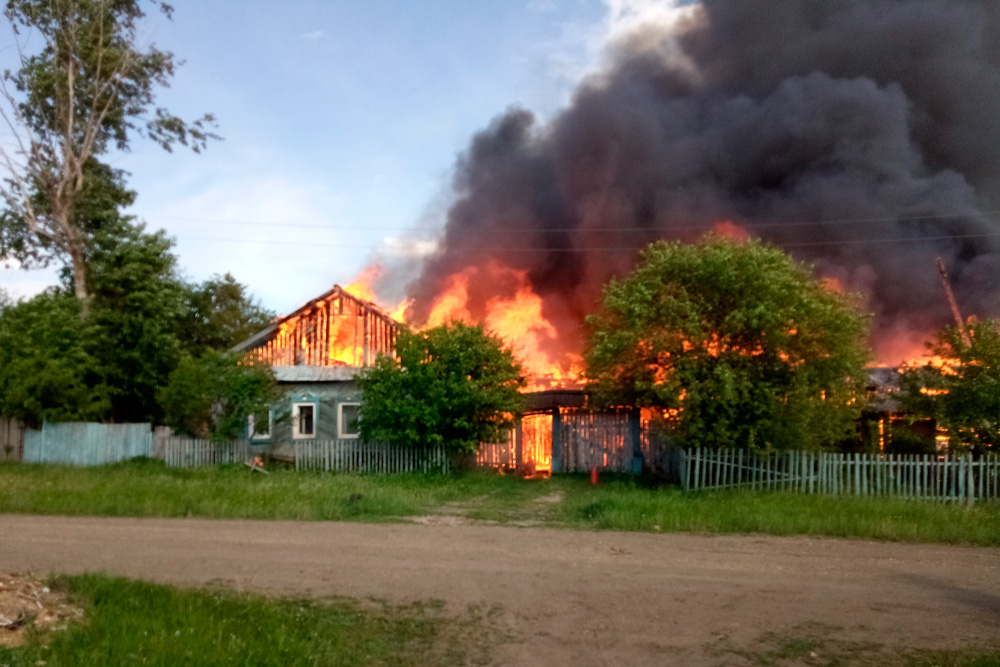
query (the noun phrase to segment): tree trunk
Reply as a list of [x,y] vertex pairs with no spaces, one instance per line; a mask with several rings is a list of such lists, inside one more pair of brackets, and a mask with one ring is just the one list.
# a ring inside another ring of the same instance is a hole
[[68,240],[69,250],[72,262],[74,290],[75,295],[79,302],[81,307],[81,313],[85,318],[89,311],[89,294],[87,289],[86,266],[84,247],[83,240],[75,234]]

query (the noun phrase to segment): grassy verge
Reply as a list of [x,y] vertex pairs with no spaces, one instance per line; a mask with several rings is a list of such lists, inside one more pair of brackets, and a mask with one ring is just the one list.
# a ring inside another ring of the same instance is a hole
[[260,666],[329,665],[424,665],[437,666],[460,665],[485,659],[492,634],[484,618],[472,612],[461,618],[448,617],[438,604],[367,607],[350,600],[311,601],[300,599],[273,599],[255,595],[218,591],[188,590],[96,575],[60,578],[53,585],[68,587],[70,598],[84,609],[84,618],[67,629],[29,633],[26,645],[13,649],[0,647],[0,666],[45,665],[52,667],[79,665],[256,665]]
[[733,491],[688,493],[675,488],[646,489],[622,480],[598,490],[584,489],[566,502],[563,513],[575,524],[594,528],[633,531],[729,533],[761,533],[775,535],[810,535],[895,541],[961,543],[989,546],[1000,546],[1000,503],[982,503],[972,506],[883,498],[838,497],[772,492]]
[[660,532],[752,533],[829,536],[900,541],[958,543],[1000,547],[1000,502],[971,506],[875,498],[836,497],[741,491],[685,493],[673,487],[648,487],[631,478],[607,478],[593,488],[584,476],[560,476],[547,480],[527,480],[484,473],[471,473],[442,476],[405,475],[375,476],[315,474],[276,470],[269,475],[251,474],[246,467],[169,469],[158,462],[142,461],[92,468],[40,465],[0,464],[0,512],[69,515],[317,520],[394,521],[422,515],[449,515],[474,520],[593,529]]

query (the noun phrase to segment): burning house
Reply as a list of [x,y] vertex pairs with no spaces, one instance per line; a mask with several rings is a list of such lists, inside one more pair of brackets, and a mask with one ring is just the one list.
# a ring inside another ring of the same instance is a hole
[[[914,2],[903,0],[704,0],[672,3],[652,21],[639,21],[631,2],[613,3],[611,22],[624,27],[609,37],[604,59],[578,86],[564,108],[544,119],[518,107],[506,110],[475,136],[456,162],[440,237],[423,260],[385,258],[372,286],[386,304],[403,299],[405,314],[394,318],[422,328],[455,319],[482,324],[513,343],[537,392],[579,390],[586,317],[599,303],[603,284],[632,270],[641,248],[658,239],[694,241],[709,233],[762,239],[811,264],[832,287],[861,294],[872,315],[872,342],[878,364],[889,367],[920,356],[925,341],[953,317],[938,285],[937,259],[945,265],[965,315],[1000,317],[1000,3],[969,0]],[[275,441],[301,437],[306,430],[340,435],[357,396],[349,379],[379,352],[390,349],[394,322],[369,301],[348,298],[336,288],[240,346],[263,353],[298,394],[287,407],[297,432],[270,434]],[[570,456],[562,430],[569,421],[586,419],[577,406],[540,407],[526,423],[519,452],[496,451],[496,458],[559,468]],[[550,454],[529,454],[538,438],[524,434],[538,426],[556,442]],[[311,410],[301,407],[322,382],[342,383]],[[346,331],[353,337],[342,351],[330,352]],[[895,415],[890,401],[872,413]]]
[[293,442],[300,439],[357,439],[357,415],[360,398],[355,378],[362,369],[372,365],[379,354],[392,354],[400,324],[375,304],[337,285],[233,348],[271,365],[279,383],[288,389],[285,404],[272,406],[269,413],[251,416],[248,425],[248,439],[254,444],[268,447],[277,455],[288,454]]

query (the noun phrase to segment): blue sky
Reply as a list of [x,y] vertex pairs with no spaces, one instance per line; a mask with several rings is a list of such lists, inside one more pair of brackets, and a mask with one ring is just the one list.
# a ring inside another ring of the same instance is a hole
[[[338,282],[347,283],[376,251],[403,237],[431,240],[442,219],[452,165],[473,134],[510,105],[519,105],[547,118],[567,102],[575,83],[598,62],[601,48],[617,25],[670,3],[647,0],[426,0],[422,2],[391,0],[299,0],[283,3],[248,0],[238,3],[174,0],[174,21],[150,16],[141,37],[186,61],[158,102],[186,118],[214,112],[224,139],[199,156],[177,149],[172,155],[138,139],[130,153],[113,157],[114,165],[128,171],[139,196],[133,212],[154,228],[164,227],[177,241],[176,251],[185,274],[196,280],[229,270],[269,308],[285,313]],[[0,286],[16,296],[26,296],[54,282],[54,271],[28,272],[0,266]]]

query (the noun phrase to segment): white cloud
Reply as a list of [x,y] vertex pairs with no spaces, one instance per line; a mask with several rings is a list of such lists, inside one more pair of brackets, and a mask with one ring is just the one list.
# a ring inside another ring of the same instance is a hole
[[429,256],[439,249],[441,243],[437,240],[421,240],[396,237],[385,237],[375,252],[376,256],[393,257],[420,258]]
[[[650,41],[650,46],[663,48],[663,38],[673,33],[682,22],[695,16],[701,11],[700,4],[685,0],[603,0],[608,10],[604,32],[602,39],[605,48],[613,48],[627,41],[635,47],[635,41],[645,35]],[[671,55],[676,55],[672,49]]]
[[309,32],[308,32],[301,35],[302,39],[309,41],[316,41],[321,39],[326,36],[326,31],[321,29]]

